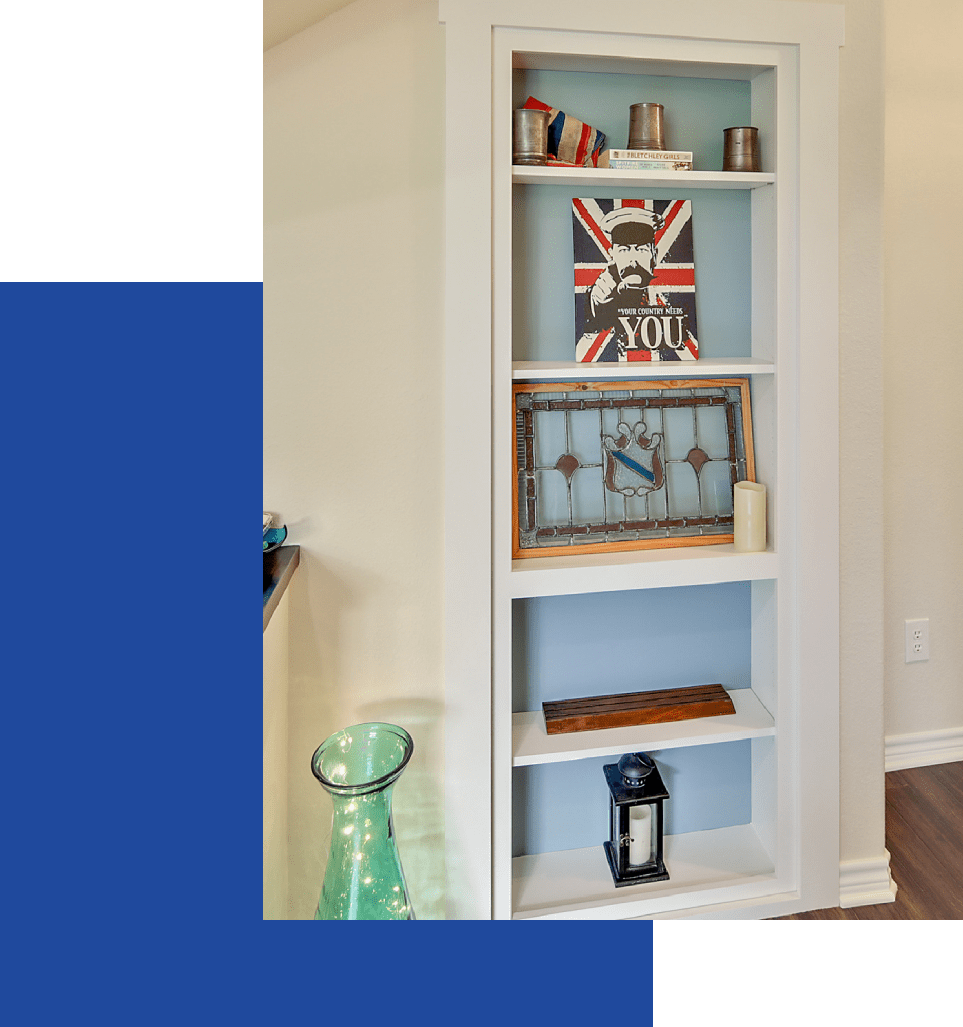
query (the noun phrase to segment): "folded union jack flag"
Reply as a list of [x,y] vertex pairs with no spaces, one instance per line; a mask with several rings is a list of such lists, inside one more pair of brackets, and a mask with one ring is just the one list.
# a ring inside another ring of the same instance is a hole
[[548,163],[575,166],[594,166],[605,145],[606,136],[592,127],[529,95],[523,106],[528,109],[544,110],[550,113],[548,132]]

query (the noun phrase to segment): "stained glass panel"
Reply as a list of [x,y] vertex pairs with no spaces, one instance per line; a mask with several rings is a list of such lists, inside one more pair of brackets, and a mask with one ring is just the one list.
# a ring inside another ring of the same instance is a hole
[[513,390],[515,433],[515,557],[732,542],[732,487],[737,481],[754,479],[748,378],[515,385]]

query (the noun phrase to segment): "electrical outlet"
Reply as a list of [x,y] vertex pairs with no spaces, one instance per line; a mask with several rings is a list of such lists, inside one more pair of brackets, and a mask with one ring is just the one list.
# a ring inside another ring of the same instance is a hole
[[929,622],[926,618],[905,620],[905,663],[929,660]]

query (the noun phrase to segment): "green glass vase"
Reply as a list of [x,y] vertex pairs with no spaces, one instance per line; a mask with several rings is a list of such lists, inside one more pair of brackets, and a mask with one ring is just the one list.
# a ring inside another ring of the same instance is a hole
[[393,831],[391,805],[393,788],[410,759],[415,746],[409,734],[400,727],[383,723],[366,723],[345,728],[327,738],[312,756],[312,771],[331,797],[334,805],[330,850],[315,920],[415,920]]

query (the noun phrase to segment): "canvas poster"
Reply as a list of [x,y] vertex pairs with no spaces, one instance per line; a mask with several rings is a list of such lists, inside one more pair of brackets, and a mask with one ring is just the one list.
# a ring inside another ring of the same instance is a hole
[[697,361],[699,350],[697,325],[691,200],[668,200],[574,198],[573,206],[576,360],[582,362],[647,361]]

